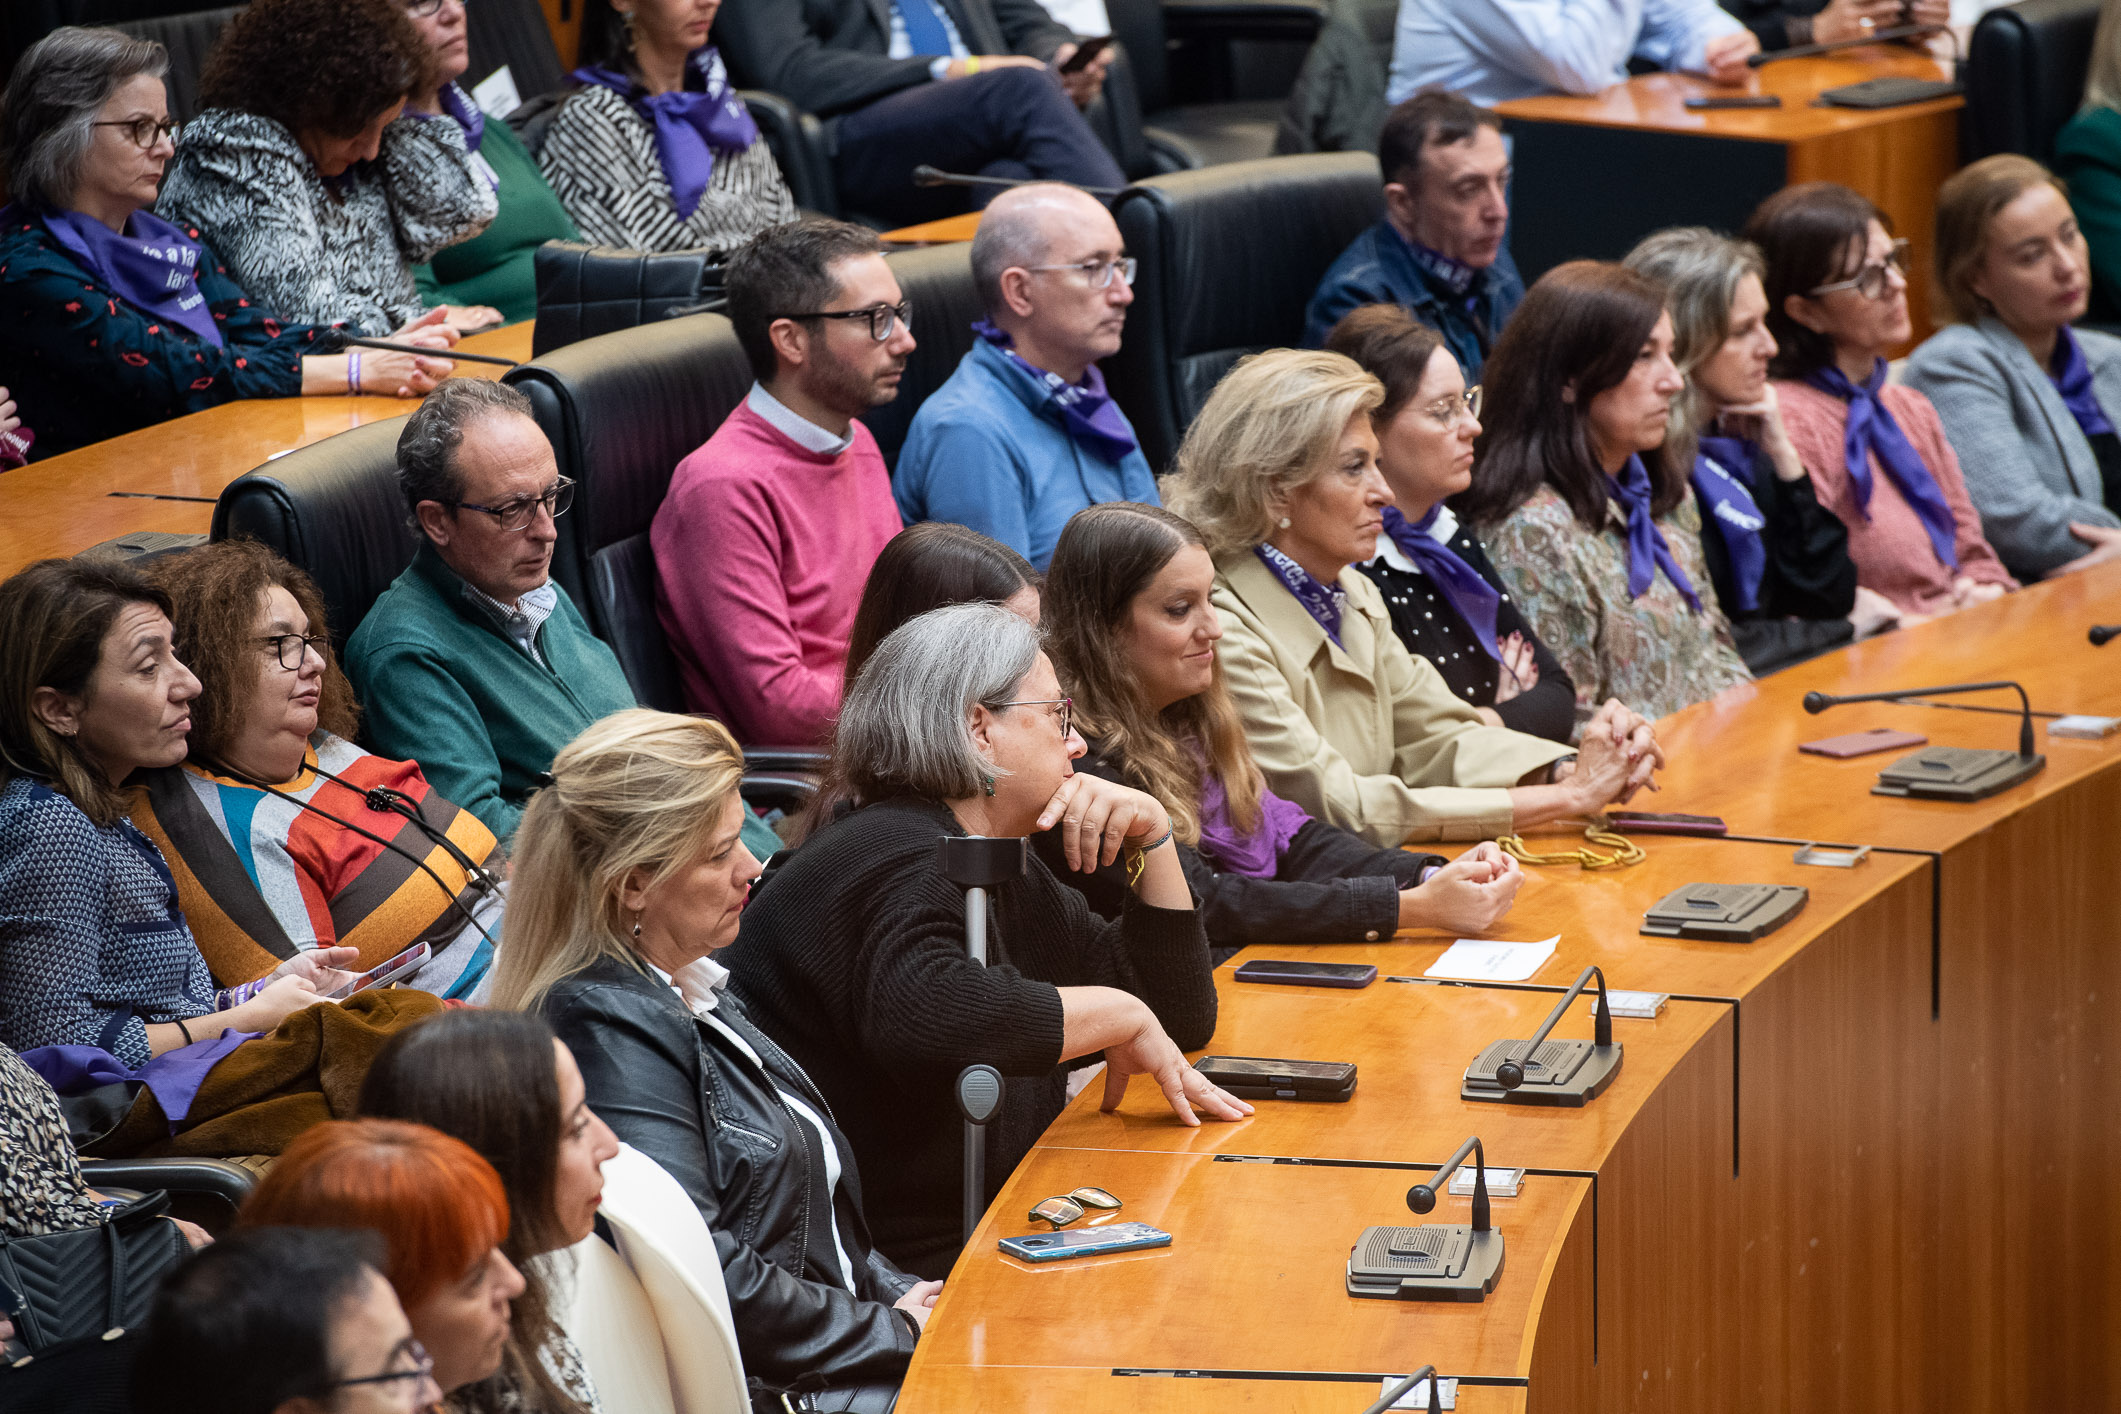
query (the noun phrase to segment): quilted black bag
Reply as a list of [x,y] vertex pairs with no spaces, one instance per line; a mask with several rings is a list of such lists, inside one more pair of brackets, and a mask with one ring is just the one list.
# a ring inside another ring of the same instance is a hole
[[0,1238],[0,1286],[17,1332],[8,1352],[17,1361],[41,1358],[99,1341],[114,1341],[145,1321],[161,1281],[190,1253],[189,1243],[176,1223],[165,1220],[169,1195],[157,1190],[112,1210],[105,1225],[21,1238]]
[[584,339],[681,315],[719,310],[723,304],[724,253],[708,248],[648,253],[549,240],[535,251],[536,319],[533,331],[533,356]]

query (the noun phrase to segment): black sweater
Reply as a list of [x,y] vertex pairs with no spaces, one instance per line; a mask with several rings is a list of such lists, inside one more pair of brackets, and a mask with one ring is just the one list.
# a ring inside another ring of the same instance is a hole
[[1139,995],[1181,1049],[1202,1048],[1213,1034],[1217,1003],[1199,914],[1151,907],[1130,895],[1117,922],[1106,922],[1034,858],[1026,875],[990,896],[989,967],[979,968],[966,955],[963,893],[942,877],[935,860],[938,837],[965,833],[943,804],[903,798],[854,811],[780,857],[746,908],[738,941],[723,955],[756,1023],[793,1056],[829,1102],[861,1165],[868,1196],[865,1207],[880,1249],[908,1270],[943,1277],[961,1246],[963,1124],[952,1093],[956,1077],[968,1064],[989,1063],[1009,1079],[1003,1112],[988,1129],[988,1200],[1066,1103],[1061,986],[1110,986]]
[[1850,642],[1855,631],[1847,617],[1854,604],[1858,572],[1848,554],[1846,526],[1830,511],[1819,505],[1809,476],[1787,483],[1776,476],[1771,460],[1757,446],[1750,476],[1752,495],[1766,523],[1760,532],[1767,560],[1753,613],[1738,612],[1730,558],[1718,520],[1704,509],[1701,538],[1704,554],[1719,602],[1730,622],[1736,646],[1756,678]]

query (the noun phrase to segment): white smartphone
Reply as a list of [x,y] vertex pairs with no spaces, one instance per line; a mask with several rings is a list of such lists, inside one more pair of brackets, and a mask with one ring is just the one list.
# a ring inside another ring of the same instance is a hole
[[330,1000],[343,1000],[359,992],[400,980],[415,973],[431,959],[432,949],[428,943],[420,942],[324,995]]

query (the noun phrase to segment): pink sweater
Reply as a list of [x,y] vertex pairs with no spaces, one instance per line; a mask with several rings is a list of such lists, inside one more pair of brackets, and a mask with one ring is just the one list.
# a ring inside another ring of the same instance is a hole
[[856,421],[851,446],[837,457],[804,450],[742,403],[704,445],[680,463],[651,527],[659,618],[678,662],[688,708],[717,716],[745,744],[811,745],[827,739],[839,704],[842,671],[851,625],[868,572],[882,548],[902,527],[885,466],[870,430]]
[[1955,519],[1956,572],[1940,560],[1917,513],[1872,455],[1872,492],[1866,512],[1857,507],[1845,460],[1846,403],[1803,382],[1778,381],[1774,384],[1789,437],[1809,474],[1818,500],[1847,526],[1849,554],[1857,568],[1860,584],[1881,594],[1903,611],[1927,614],[1948,611],[1954,574],[2018,588],[1982,533],[1980,520],[1967,492],[1959,464],[1932,403],[1921,393],[1900,385],[1887,385],[1879,396],[1933,476]]

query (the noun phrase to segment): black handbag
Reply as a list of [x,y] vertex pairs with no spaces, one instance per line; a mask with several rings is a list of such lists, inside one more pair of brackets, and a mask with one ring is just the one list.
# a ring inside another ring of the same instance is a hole
[[0,1301],[17,1330],[7,1352],[16,1365],[101,1341],[114,1341],[144,1322],[163,1279],[189,1254],[190,1245],[176,1222],[166,1220],[169,1196],[161,1191],[144,1194],[111,1211],[105,1225],[27,1237],[0,1239]]
[[532,356],[584,339],[676,316],[721,310],[725,253],[709,248],[649,253],[550,240],[534,252],[536,307]]

